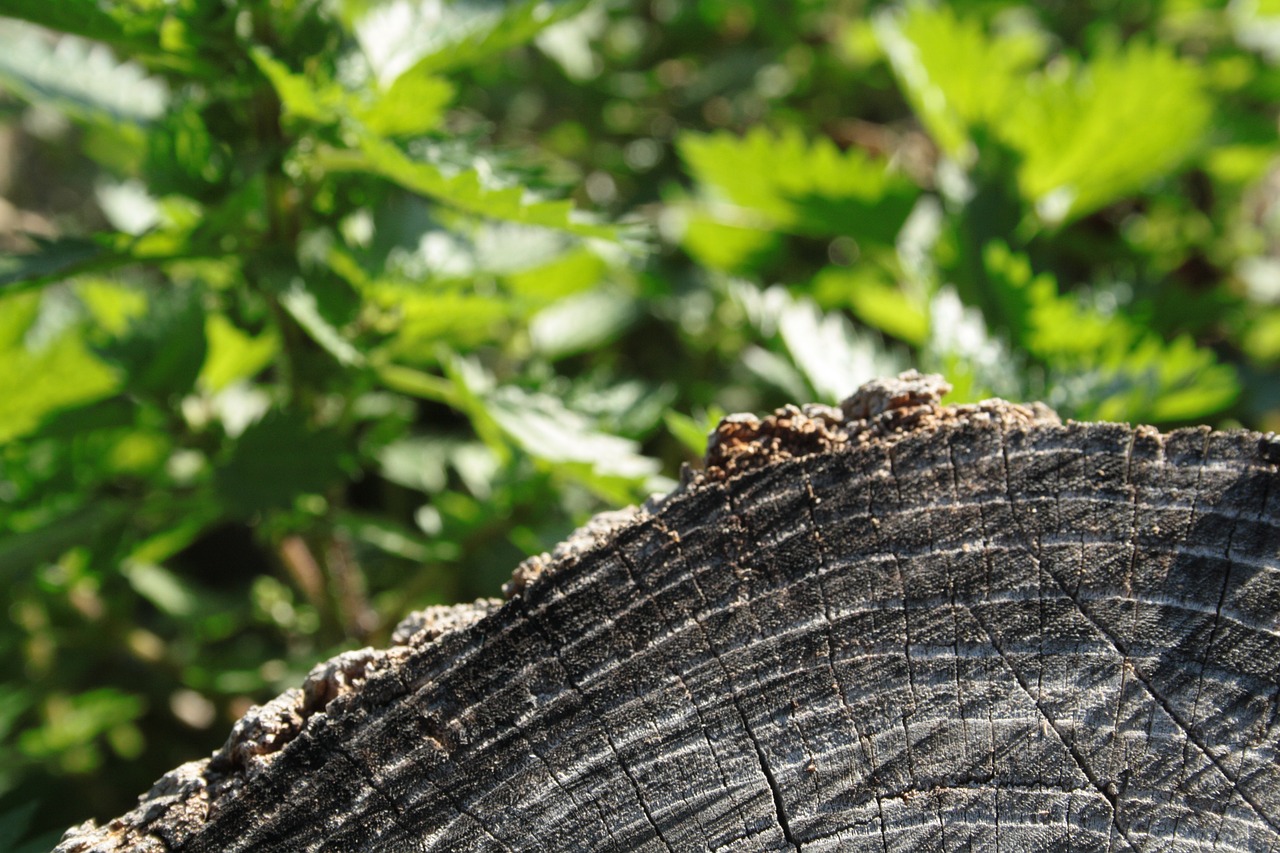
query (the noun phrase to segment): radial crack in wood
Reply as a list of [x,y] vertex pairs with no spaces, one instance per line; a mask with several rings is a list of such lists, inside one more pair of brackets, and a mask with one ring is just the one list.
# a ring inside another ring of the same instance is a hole
[[943,380],[913,373],[867,385],[840,407],[787,407],[766,418],[728,417],[711,437],[705,470],[643,507],[599,517],[555,551],[523,562],[506,588],[507,600],[427,610],[404,621],[389,649],[346,653],[315,668],[304,685],[247,714],[215,756],[171,771],[125,817],[68,831],[57,853],[143,851],[800,850],[1280,850],[1280,560],[1275,491],[1280,444],[1270,435],[1059,422],[1045,407],[994,402],[942,407]]

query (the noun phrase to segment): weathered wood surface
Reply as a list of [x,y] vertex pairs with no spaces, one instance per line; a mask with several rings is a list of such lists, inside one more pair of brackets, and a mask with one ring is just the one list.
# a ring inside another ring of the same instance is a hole
[[708,470],[662,501],[625,516],[601,519],[554,555],[522,566],[505,601],[421,614],[405,623],[392,649],[348,654],[317,669],[306,683],[242,721],[221,753],[172,772],[122,820],[70,831],[58,851],[185,851],[870,850],[1280,850],[1280,537],[1277,530],[1277,445],[1268,435],[1191,430],[1165,434],[1113,424],[1059,424],[1048,410],[997,403],[939,408],[934,380],[911,377],[866,388],[839,411],[821,408],[725,422],[713,439]]

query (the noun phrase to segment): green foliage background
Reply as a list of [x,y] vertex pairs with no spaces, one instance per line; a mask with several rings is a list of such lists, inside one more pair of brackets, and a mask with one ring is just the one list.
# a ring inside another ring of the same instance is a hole
[[212,751],[245,708],[297,683],[313,663],[341,649],[381,642],[408,608],[494,594],[520,557],[549,548],[590,513],[667,489],[721,413],[813,399],[835,401],[868,378],[912,366],[947,373],[959,399],[1045,399],[1066,417],[1275,428],[1280,421],[1280,219],[1277,115],[1280,3],[1203,1],[918,3],[863,0],[468,0],[99,0],[83,3],[4,0],[0,30],[0,565],[6,619],[0,632],[0,848],[46,850],[68,822],[118,815],[165,769]]

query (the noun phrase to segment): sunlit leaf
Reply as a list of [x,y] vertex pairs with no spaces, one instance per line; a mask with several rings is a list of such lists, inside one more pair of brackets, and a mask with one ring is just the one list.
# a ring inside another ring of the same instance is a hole
[[549,359],[557,359],[603,346],[614,339],[639,316],[639,307],[633,297],[626,293],[597,289],[558,301],[533,317],[528,331],[535,350]]
[[815,295],[819,300],[847,304],[859,320],[904,342],[917,346],[923,345],[927,339],[929,327],[928,312],[900,288],[886,282],[880,277],[862,270],[828,267],[819,273],[813,284]]
[[364,361],[364,356],[323,313],[317,297],[300,279],[295,279],[280,295],[280,303],[316,343],[343,365],[350,366],[361,365]]
[[208,341],[209,352],[198,378],[200,385],[210,391],[216,392],[237,380],[254,376],[272,362],[279,351],[280,341],[273,329],[254,337],[242,331],[223,315],[214,313],[207,316],[205,333]]
[[788,130],[778,135],[758,127],[742,138],[726,133],[709,135],[683,134],[679,140],[680,153],[691,172],[708,193],[763,218],[756,226],[767,224],[786,232],[823,235],[847,234],[857,239],[890,244],[910,211],[918,191],[905,177],[895,172],[887,162],[874,160],[855,148],[841,152],[830,139],[807,140],[798,130]]
[[906,367],[900,359],[885,350],[872,338],[856,330],[844,316],[834,312],[824,314],[815,304],[807,300],[797,300],[780,316],[779,327],[781,337],[794,363],[798,367],[821,402],[836,403],[848,396],[864,383],[879,376],[894,375]]
[[1028,32],[987,36],[979,19],[961,17],[953,6],[926,7],[915,4],[906,14],[882,12],[873,21],[876,33],[911,106],[944,151],[953,158],[968,162],[974,157],[969,132],[973,126],[997,121],[1011,100],[1021,95],[1024,77],[1040,60],[1045,47],[1044,40]]
[[1057,226],[1134,192],[1181,165],[1201,143],[1211,115],[1204,72],[1166,46],[1135,41],[1122,48],[1104,47],[1083,63],[1062,56],[1044,70],[1037,69],[1045,41],[1032,32],[988,36],[978,19],[960,16],[952,6],[916,4],[906,13],[881,12],[876,27],[909,102],[942,148],[968,166],[976,159],[975,130],[980,128],[1015,152],[1020,190],[1044,223]]
[[335,83],[319,85],[300,74],[293,73],[286,64],[273,57],[263,48],[252,50],[250,57],[271,83],[287,116],[319,123],[335,122],[342,114],[344,94],[340,86]]
[[[51,107],[79,121],[138,125],[152,121],[163,113],[168,99],[167,89],[162,82],[147,75],[140,66],[128,61],[120,62],[106,46],[72,36],[63,36],[55,41],[37,28],[11,21],[0,21],[0,86],[25,101]],[[83,3],[88,11],[94,4]]]
[[372,132],[385,136],[409,136],[425,133],[435,128],[443,118],[446,110],[454,95],[454,86],[443,78],[412,69],[397,77],[386,90],[375,95],[371,103],[355,108],[355,114]]
[[643,489],[657,477],[660,467],[656,460],[644,456],[636,442],[599,431],[587,418],[566,408],[555,398],[545,394],[531,393],[512,387],[505,387],[497,390],[485,400],[488,411],[507,436],[531,456],[550,463],[564,464],[579,463],[584,467],[579,475],[587,486],[604,494],[617,495],[619,486],[628,483],[634,488]]
[[190,617],[200,609],[201,593],[176,574],[159,565],[134,561],[130,561],[120,570],[135,591],[162,611],[177,617]]
[[478,63],[498,53],[529,41],[545,28],[580,11],[588,5],[589,0],[550,2],[546,0],[523,0],[509,5],[474,1],[450,2],[443,0],[393,0],[378,4],[358,18],[355,25],[356,38],[380,79],[389,82],[411,68],[419,72],[440,72],[454,70]]
[[414,159],[393,144],[371,135],[362,135],[358,150],[325,149],[314,156],[314,163],[331,172],[359,172],[377,174],[414,192],[430,197],[459,211],[482,217],[560,230],[580,236],[614,240],[620,237],[616,227],[594,223],[575,209],[571,201],[536,199],[520,186],[493,186],[476,170],[451,171],[442,166],[420,159]]
[[0,355],[0,445],[33,431],[43,418],[59,409],[78,405],[110,395],[118,386],[117,376],[86,347],[81,335],[74,331],[69,331],[48,345],[32,350],[21,344],[10,348]]

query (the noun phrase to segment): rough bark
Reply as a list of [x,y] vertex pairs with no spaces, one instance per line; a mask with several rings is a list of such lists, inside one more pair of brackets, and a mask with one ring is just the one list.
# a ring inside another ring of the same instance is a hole
[[169,773],[129,814],[100,828],[87,824],[69,832],[58,853],[119,851],[932,850],[1280,850],[1280,582],[1275,489],[1280,442],[1263,435],[1058,422],[1051,412],[996,401],[967,407],[939,407],[940,379],[912,375],[866,387],[840,408],[787,408],[762,421],[740,415],[725,421],[712,438],[705,472],[690,475],[676,492],[641,509],[598,519],[554,553],[525,562],[512,579],[507,600],[429,611],[405,621],[391,649],[345,654],[317,668],[304,685],[245,717],[218,754]]

